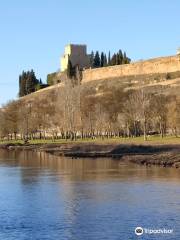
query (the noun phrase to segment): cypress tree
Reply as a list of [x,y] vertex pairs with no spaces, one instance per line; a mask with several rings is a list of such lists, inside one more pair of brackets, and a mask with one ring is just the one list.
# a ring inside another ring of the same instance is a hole
[[116,65],[116,54],[113,54],[111,61],[111,65]]
[[112,65],[111,64],[111,55],[109,50],[108,57],[108,66]]
[[122,64],[123,62],[123,55],[122,50],[119,50],[119,64]]
[[100,66],[103,67],[104,67],[104,54],[105,53],[101,52],[101,57]]
[[26,95],[27,95],[26,84],[27,73],[25,72],[23,72],[22,82],[23,96]]
[[119,53],[117,53],[116,56],[116,65],[120,65]]
[[29,94],[33,91],[33,84],[31,76],[31,72],[28,71],[27,73],[26,84],[26,93]]
[[94,52],[92,51],[90,55],[90,67],[93,68],[94,60]]
[[100,58],[99,53],[97,50],[94,58],[94,62],[93,66],[96,68],[100,67],[101,62]]
[[21,84],[19,92],[22,94],[20,95],[21,97],[27,95],[26,86],[26,79],[27,75],[26,72],[23,71],[21,77],[20,76],[21,82]]
[[104,66],[107,66],[107,58],[105,53],[104,58]]
[[22,83],[22,77],[23,76],[19,75],[19,97],[23,96]]
[[71,79],[73,76],[73,69],[72,64],[70,60],[68,60],[67,71],[67,77]]

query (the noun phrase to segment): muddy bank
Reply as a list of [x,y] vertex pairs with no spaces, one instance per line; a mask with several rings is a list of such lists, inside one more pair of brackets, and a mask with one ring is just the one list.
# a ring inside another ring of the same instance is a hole
[[138,164],[146,165],[150,166],[151,165],[156,165],[166,167],[173,167],[180,168],[180,144],[174,145],[148,145],[112,144],[83,143],[61,144],[56,144],[29,144],[25,145],[21,144],[1,144],[0,148],[11,150],[15,150],[18,149],[23,150],[42,151],[59,156],[65,156],[75,158],[84,157],[82,158],[88,157],[92,158],[103,157],[110,157],[118,159],[122,161],[126,161]]

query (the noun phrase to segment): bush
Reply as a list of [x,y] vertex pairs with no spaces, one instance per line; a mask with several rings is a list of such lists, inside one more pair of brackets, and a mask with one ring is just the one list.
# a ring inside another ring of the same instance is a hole
[[171,78],[171,77],[170,73],[167,73],[166,76],[166,80],[172,79]]

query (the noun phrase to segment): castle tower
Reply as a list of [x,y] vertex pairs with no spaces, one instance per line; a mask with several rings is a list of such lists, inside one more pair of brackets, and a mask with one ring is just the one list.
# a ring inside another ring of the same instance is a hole
[[61,67],[61,71],[65,71],[66,70],[68,65],[68,61],[70,60],[72,64],[72,66],[79,65],[79,66],[81,69],[85,68],[89,68],[90,66],[90,57],[87,53],[87,49],[86,45],[82,45],[70,44],[65,46],[65,52],[63,56],[61,58],[60,63]]

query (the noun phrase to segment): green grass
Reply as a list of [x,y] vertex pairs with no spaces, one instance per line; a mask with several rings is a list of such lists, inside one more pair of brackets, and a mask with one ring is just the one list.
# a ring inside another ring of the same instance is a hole
[[[180,144],[180,137],[176,138],[178,137],[169,136],[162,138],[159,136],[150,136],[147,141],[144,141],[143,137],[129,138],[114,138],[106,139],[108,138],[100,139],[102,138],[92,139],[79,139],[75,141],[60,139],[54,141],[50,139],[49,139],[43,140],[45,139],[31,140],[28,142],[31,144],[57,144],[76,143],[89,143],[108,144],[143,144],[147,145],[162,144]],[[11,143],[15,144],[22,143],[23,145],[23,141],[21,140],[12,140],[8,141],[0,141],[0,144],[4,144]]]

